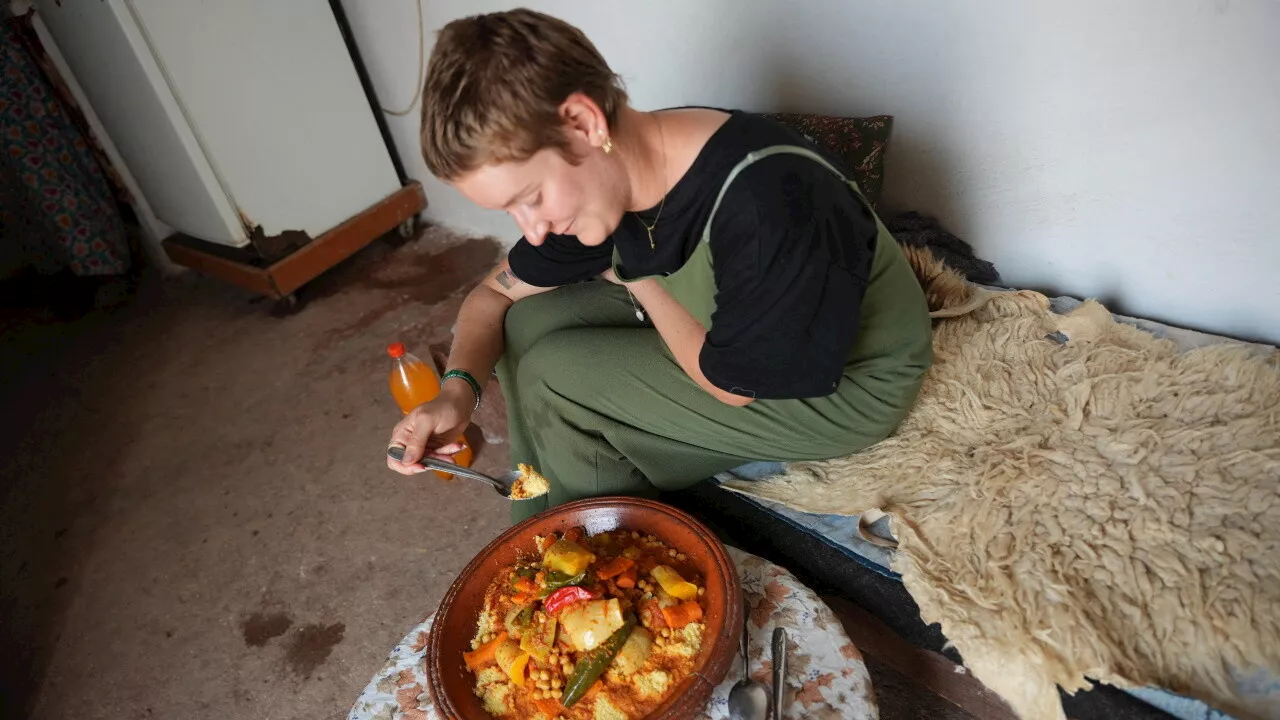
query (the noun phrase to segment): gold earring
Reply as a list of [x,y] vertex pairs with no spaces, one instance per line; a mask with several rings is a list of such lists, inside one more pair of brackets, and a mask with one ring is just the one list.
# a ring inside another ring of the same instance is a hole
[[603,151],[607,154],[611,153],[613,149],[613,143],[611,137],[606,137],[603,142],[602,147]]

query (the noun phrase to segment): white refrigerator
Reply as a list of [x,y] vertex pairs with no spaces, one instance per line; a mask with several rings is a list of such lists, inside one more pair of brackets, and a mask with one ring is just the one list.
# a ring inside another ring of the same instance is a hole
[[[372,106],[334,8],[325,0],[35,0],[37,13],[156,218],[195,242],[256,252],[262,268],[334,231],[407,188]],[[411,222],[425,202],[416,183],[409,183],[420,202],[401,202],[395,219]]]

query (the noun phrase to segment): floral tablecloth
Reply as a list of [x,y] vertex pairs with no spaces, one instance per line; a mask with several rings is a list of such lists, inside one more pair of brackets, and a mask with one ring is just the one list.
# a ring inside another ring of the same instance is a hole
[[[784,717],[823,720],[874,720],[879,717],[869,675],[858,648],[849,640],[831,610],[811,591],[786,570],[763,559],[731,547],[727,550],[737,567],[748,605],[752,678],[768,685],[771,681],[770,642],[773,628],[780,625],[788,629],[789,647]],[[398,644],[384,665],[365,688],[348,715],[348,720],[438,720],[426,682],[424,659],[433,617],[413,628]],[[740,656],[716,690],[700,719],[717,720],[728,718],[727,699],[730,688],[743,675]]]

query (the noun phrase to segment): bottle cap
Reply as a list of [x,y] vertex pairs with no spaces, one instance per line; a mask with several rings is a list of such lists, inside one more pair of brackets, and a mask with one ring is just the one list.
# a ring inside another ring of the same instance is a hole
[[387,352],[390,357],[395,358],[399,358],[406,354],[406,350],[404,344],[400,342],[396,342],[394,343],[390,343],[387,347]]

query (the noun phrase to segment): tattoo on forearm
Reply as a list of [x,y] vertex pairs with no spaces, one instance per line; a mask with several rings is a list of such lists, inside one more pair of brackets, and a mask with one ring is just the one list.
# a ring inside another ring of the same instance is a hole
[[504,269],[496,275],[495,280],[505,289],[510,290],[521,282],[509,271]]

